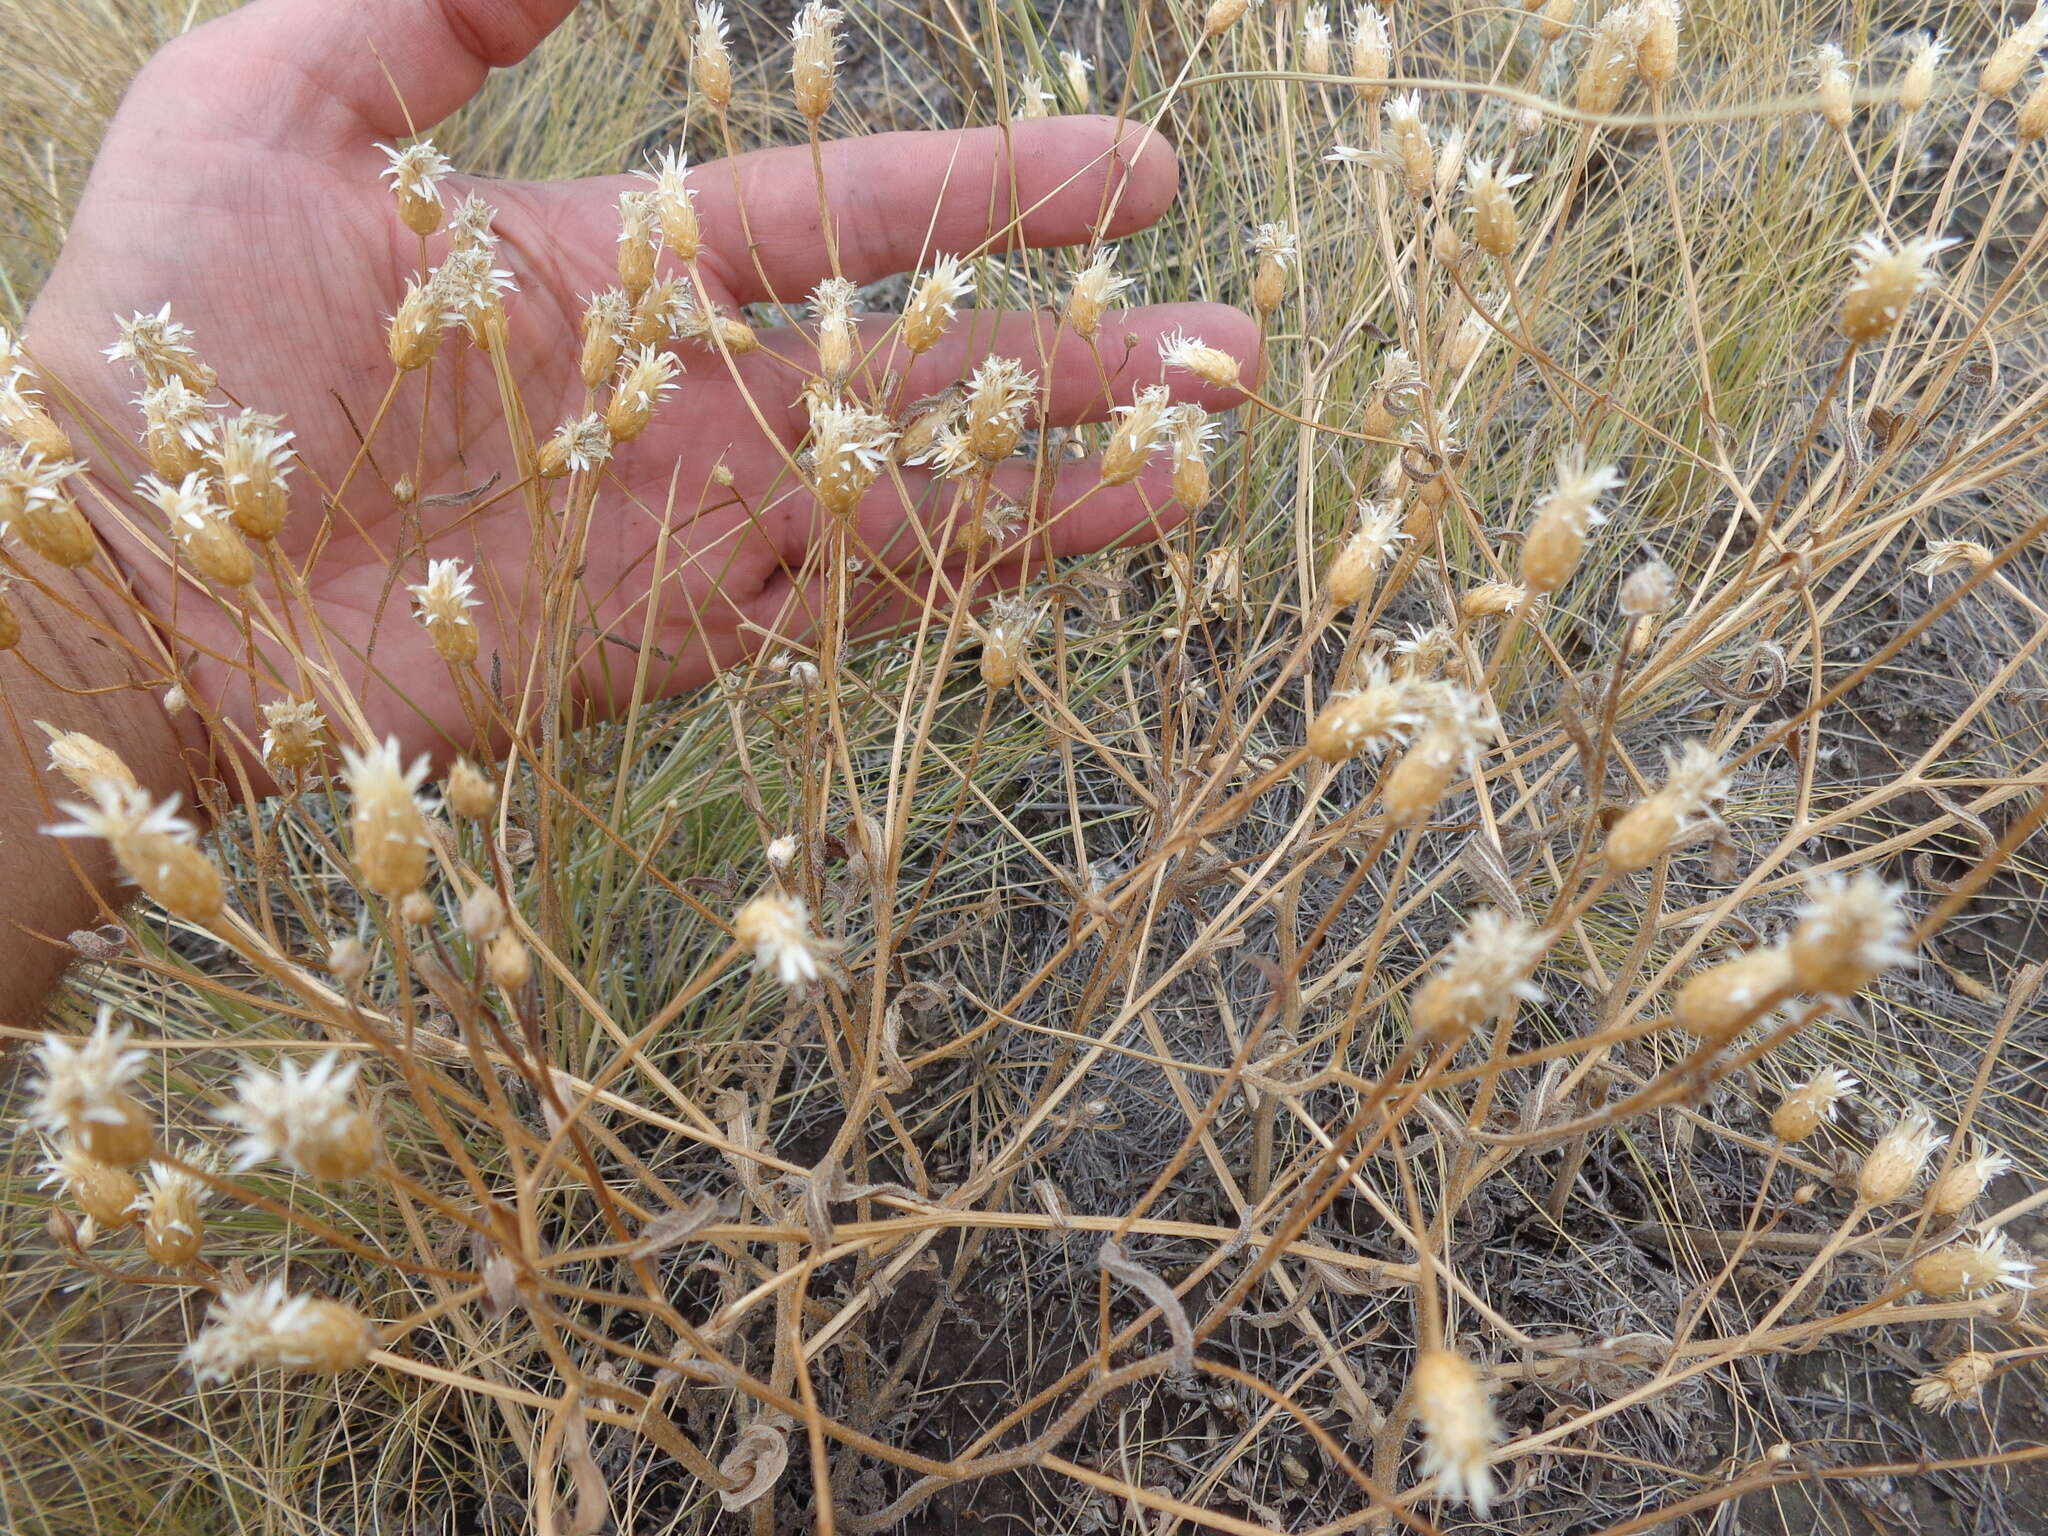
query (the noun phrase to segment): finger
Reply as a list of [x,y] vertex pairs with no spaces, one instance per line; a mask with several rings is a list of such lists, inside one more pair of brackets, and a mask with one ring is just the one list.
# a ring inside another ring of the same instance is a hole
[[473,97],[491,70],[521,61],[574,7],[576,0],[257,0],[176,40],[153,60],[122,110],[143,132],[251,140],[303,149],[329,149],[428,130]]
[[[1088,242],[1106,213],[1105,237],[1114,238],[1153,223],[1169,206],[1177,185],[1177,161],[1165,139],[1139,125],[1097,115],[1018,122],[1005,129],[904,132],[830,141],[820,150],[841,274],[864,284],[916,266],[933,254],[966,254]],[[808,145],[759,151],[698,167],[690,175],[715,277],[737,302],[799,301],[834,271],[820,216],[818,180]],[[624,176],[521,188],[541,222],[558,230],[589,229],[593,259],[612,260],[612,246],[595,233],[615,227],[618,194],[644,184]]]

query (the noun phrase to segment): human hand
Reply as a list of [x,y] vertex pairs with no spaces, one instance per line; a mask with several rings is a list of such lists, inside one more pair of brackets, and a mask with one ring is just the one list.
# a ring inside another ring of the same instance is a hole
[[[292,517],[279,538],[372,730],[424,750],[470,739],[456,678],[409,616],[403,584],[421,580],[429,556],[476,564],[482,668],[518,690],[532,645],[543,570],[488,358],[464,343],[395,383],[383,325],[422,266],[422,243],[397,218],[378,145],[433,126],[470,98],[491,68],[522,59],[571,8],[571,0],[261,0],[166,47],[136,82],[111,128],[58,265],[32,312],[26,340],[39,368],[67,397],[110,487],[135,480],[133,381],[99,355],[117,319],[170,302],[233,402],[285,416],[299,463]],[[766,331],[761,352],[729,359],[701,345],[676,348],[685,372],[643,436],[617,449],[583,554],[578,684],[600,712],[620,701],[631,679],[657,562],[675,585],[659,594],[651,684],[669,692],[699,683],[774,637],[798,638],[818,611],[820,513],[788,467],[805,430],[804,383],[816,360],[809,329]],[[868,282],[946,253],[1085,242],[1107,206],[1107,238],[1150,224],[1172,199],[1177,168],[1163,140],[1105,118],[1026,121],[1001,130],[886,135],[825,144],[822,160],[844,276]],[[442,190],[448,206],[474,190],[494,207],[500,264],[514,275],[507,357],[536,437],[589,409],[575,345],[585,297],[616,283],[617,199],[633,177],[522,184],[452,176]],[[947,340],[914,362],[896,341],[878,346],[854,384],[878,400],[892,371],[905,373],[888,401],[912,400],[960,377],[990,352],[1047,368],[1050,425],[1096,420],[1160,375],[1156,338],[1181,327],[1243,358],[1257,346],[1251,320],[1223,306],[1173,305],[1106,317],[1100,355],[1046,316],[962,314]],[[695,269],[716,305],[801,300],[830,270],[808,147],[762,151],[691,170],[706,245]],[[250,687],[236,607],[207,601],[155,546],[126,541],[101,520],[143,605],[184,643],[189,689],[252,742],[263,729],[255,705],[292,688],[289,665]],[[1033,552],[1082,553],[1174,521],[1162,468],[1111,489],[1089,464],[1065,463],[1034,499],[1053,518]],[[917,552],[903,527],[929,483],[921,470],[880,480],[860,509],[859,533],[891,565]],[[903,586],[870,569],[849,611],[874,628],[916,611]],[[1019,459],[996,482],[1020,501],[1034,497],[1033,466]],[[1179,380],[1183,396],[1220,408],[1231,392]],[[978,574],[985,586],[1021,578],[1014,558]],[[435,502],[495,479],[497,490],[467,502]],[[402,506],[390,487],[411,475],[419,505]],[[367,456],[355,468],[362,433],[381,420]]]

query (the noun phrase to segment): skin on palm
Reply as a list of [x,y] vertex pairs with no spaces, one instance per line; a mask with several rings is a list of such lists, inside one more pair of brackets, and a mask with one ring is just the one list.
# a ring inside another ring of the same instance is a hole
[[[285,415],[303,465],[281,550],[298,562],[320,547],[306,580],[376,728],[426,750],[468,733],[454,684],[408,613],[402,582],[419,580],[428,554],[476,563],[485,667],[498,658],[507,688],[518,687],[542,574],[529,559],[529,525],[487,358],[450,334],[442,362],[401,382],[372,450],[329,519],[320,498],[346,471],[392,380],[382,323],[421,264],[421,243],[396,220],[378,146],[452,112],[492,68],[521,58],[569,7],[558,2],[262,0],[168,47],[137,82],[109,134],[61,261],[30,317],[28,340],[112,488],[138,476],[131,380],[98,354],[119,316],[171,302],[235,402]],[[581,681],[602,707],[632,682],[632,650],[609,653],[599,634],[638,645],[664,524],[669,528],[652,685],[665,692],[696,685],[775,635],[799,638],[820,603],[819,513],[788,467],[803,436],[811,347],[801,328],[765,331],[763,352],[735,360],[685,344],[677,390],[608,468],[580,579],[591,604]],[[843,274],[866,283],[937,255],[1087,241],[1106,208],[1109,239],[1153,222],[1172,200],[1177,168],[1163,140],[1111,119],[1076,117],[958,133],[893,134],[827,145],[824,174]],[[495,208],[500,263],[514,273],[509,358],[537,435],[587,409],[574,347],[584,297],[615,282],[616,199],[632,177],[545,184],[450,178],[444,202],[474,190]],[[963,314],[945,343],[913,362],[871,317],[860,393],[908,401],[957,379],[992,352],[1050,372],[1049,424],[1098,420],[1160,374],[1155,339],[1181,328],[1248,358],[1257,337],[1249,318],[1223,306],[1175,305],[1107,317],[1099,355],[1042,316]],[[808,149],[768,150],[692,170],[707,243],[699,271],[713,303],[779,302],[792,312],[831,270]],[[1046,487],[1018,460],[997,481],[1012,498],[1067,511],[1032,548],[1066,556],[1160,531],[1175,520],[1163,468],[1123,488],[1100,488],[1093,464],[1065,464]],[[254,739],[248,683],[232,670],[244,644],[234,617],[174,582],[166,561],[108,534],[146,607],[223,660],[194,662],[192,680]],[[880,481],[859,514],[862,538],[892,564],[919,565],[905,509],[950,504],[920,470]],[[870,572],[855,599],[864,628],[899,622],[920,603]],[[417,468],[419,494],[432,499],[499,480],[479,502],[421,508],[415,529],[387,486]],[[1229,392],[1175,381],[1183,395],[1216,409]],[[1019,580],[1010,560],[983,585]]]

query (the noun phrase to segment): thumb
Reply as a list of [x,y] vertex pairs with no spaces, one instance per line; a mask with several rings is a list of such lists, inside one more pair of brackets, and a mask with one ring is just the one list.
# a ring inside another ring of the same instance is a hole
[[473,97],[491,70],[524,59],[574,7],[577,0],[255,0],[243,8],[184,35],[162,50],[138,81],[122,114],[147,133],[261,142],[269,146],[317,152],[428,130]]

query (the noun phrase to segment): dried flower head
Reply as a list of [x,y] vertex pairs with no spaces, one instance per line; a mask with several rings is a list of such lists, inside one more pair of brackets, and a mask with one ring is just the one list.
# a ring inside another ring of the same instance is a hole
[[836,391],[851,373],[856,358],[852,323],[857,297],[857,286],[843,277],[827,277],[816,286],[810,302],[819,327],[817,345],[819,371],[829,388]]
[[1632,570],[1621,584],[1618,596],[1618,606],[1625,617],[1640,619],[1654,617],[1668,611],[1674,596],[1676,577],[1670,567],[1661,560],[1653,557]]
[[1981,1197],[1993,1181],[2011,1171],[2014,1165],[2009,1157],[1990,1149],[1979,1142],[1973,1155],[1956,1161],[1937,1177],[1929,1188],[1926,1203],[1927,1209],[1935,1215],[1952,1217],[1966,1210]]
[[183,554],[200,573],[223,586],[244,587],[255,577],[254,557],[224,507],[214,500],[210,480],[196,471],[185,476],[175,487],[152,475],[137,488],[161,510]]
[[1465,1501],[1483,1518],[1496,1491],[1487,1460],[1500,1433],[1485,1386],[1474,1367],[1460,1355],[1442,1347],[1426,1346],[1419,1351],[1410,1385],[1411,1400],[1423,1435],[1422,1467],[1426,1476],[1434,1477],[1442,1496]]
[[1212,490],[1209,460],[1213,443],[1219,432],[1217,424],[1198,404],[1184,403],[1173,408],[1170,414],[1174,498],[1190,512],[1198,511],[1208,503]]
[[518,287],[510,270],[497,266],[496,242],[485,238],[476,244],[451,250],[429,278],[428,291],[441,307],[446,324],[462,324],[478,345],[493,346],[502,332],[504,321],[503,297]]
[[1442,682],[1427,685],[1415,684],[1413,693],[1425,723],[1414,741],[1387,775],[1381,791],[1382,806],[1390,824],[1410,828],[1425,820],[1448,791],[1455,775],[1470,771],[1481,747],[1497,737],[1501,725],[1491,699],[1457,686]]
[[304,1069],[288,1055],[281,1059],[276,1074],[248,1067],[237,1081],[234,1101],[216,1110],[216,1117],[243,1133],[234,1150],[234,1167],[241,1171],[274,1158],[312,1178],[330,1182],[358,1177],[375,1162],[381,1141],[375,1122],[355,1104],[352,1091],[362,1059],[344,1060],[339,1052],[328,1052]]
[[1367,3],[1355,9],[1347,38],[1348,66],[1354,92],[1370,107],[1378,104],[1385,95],[1391,72],[1392,49],[1387,19],[1377,4]]
[[1302,17],[1297,68],[1304,74],[1329,75],[1332,71],[1333,35],[1325,6],[1311,5],[1304,8]]
[[2009,96],[2048,39],[2048,4],[2038,3],[2030,16],[2002,41],[1979,71],[1978,89],[1986,98],[1996,100]]
[[722,112],[730,105],[733,92],[733,73],[728,41],[729,30],[723,6],[714,0],[702,0],[695,6],[691,66],[693,84],[714,109]]
[[169,302],[153,315],[138,311],[125,321],[117,319],[119,339],[104,350],[107,357],[133,365],[149,387],[159,387],[175,376],[201,396],[210,393],[217,380],[216,372],[201,361],[192,346],[193,331],[172,317]]
[[1094,64],[1092,58],[1073,50],[1061,50],[1058,56],[1062,72],[1069,91],[1077,105],[1085,107],[1091,99]]
[[1110,485],[1124,485],[1137,478],[1156,450],[1164,444],[1170,432],[1171,392],[1163,386],[1146,386],[1137,391],[1132,404],[1116,408],[1114,432],[1101,460],[1102,481]]
[[915,355],[929,350],[943,338],[956,317],[958,304],[973,288],[973,275],[958,257],[949,256],[936,260],[914,288],[903,312],[902,331],[905,346]]
[[617,198],[618,225],[616,270],[620,285],[630,298],[637,300],[653,283],[656,275],[661,238],[661,225],[653,192],[629,189]]
[[1555,482],[1535,511],[1521,554],[1521,570],[1525,584],[1536,592],[1554,592],[1569,577],[1581,557],[1587,532],[1606,520],[1596,506],[1599,498],[1622,485],[1622,477],[1612,465],[1589,469],[1583,450],[1575,447],[1559,455]]
[[1635,72],[1637,56],[1643,32],[1643,17],[1633,4],[1611,6],[1594,27],[1582,57],[1575,89],[1575,105],[1580,112],[1591,115],[1603,115],[1614,112]]
[[174,916],[196,923],[210,923],[225,908],[224,889],[219,872],[196,844],[196,829],[177,815],[178,797],[174,795],[156,803],[145,790],[131,782],[105,779],[91,786],[92,805],[69,804],[60,807],[71,820],[45,829],[50,835],[62,837],[85,836],[105,839],[128,880]]
[[0,429],[26,453],[53,461],[63,461],[71,458],[72,446],[67,435],[42,405],[26,368],[18,366],[0,366]]
[[1930,265],[1934,258],[1957,242],[1950,237],[1915,237],[1894,245],[1875,231],[1863,235],[1851,249],[1855,273],[1845,293],[1837,330],[1847,341],[1868,343],[1889,334],[1899,323],[1913,298],[1932,285],[1936,277]]
[[392,184],[401,221],[408,229],[421,236],[431,235],[440,228],[444,215],[438,189],[439,180],[452,172],[453,166],[429,140],[421,139],[403,149],[381,144],[375,146],[384,152],[390,162],[380,174]]
[[10,447],[0,451],[0,530],[9,533],[40,558],[69,569],[89,563],[99,547],[90,525],[63,483],[85,467],[74,460],[47,460],[39,454]]
[[149,1117],[126,1089],[148,1064],[148,1053],[127,1048],[131,1033],[126,1026],[113,1027],[111,1006],[103,1004],[98,1010],[93,1031],[82,1040],[71,1040],[49,1033],[35,1049],[41,1076],[33,1083],[27,1117],[32,1127],[68,1136],[88,1156],[99,1162],[122,1167],[143,1160],[155,1145]]
[[261,752],[266,762],[292,773],[301,773],[318,761],[322,753],[327,722],[318,707],[309,700],[280,699],[265,703],[262,708],[266,728],[261,739]]
[[1714,819],[1715,807],[1728,791],[1729,780],[1719,755],[1701,741],[1687,741],[1674,754],[1667,749],[1665,781],[1661,787],[1624,813],[1609,831],[1605,851],[1607,862],[1618,873],[1631,873],[1649,866],[1677,843],[1682,836],[1704,822]]
[[1421,984],[1411,1001],[1409,1025],[1412,1034],[1439,1049],[1452,1047],[1512,1007],[1515,1000],[1540,1001],[1544,994],[1527,977],[1549,945],[1545,934],[1521,918],[1489,908],[1476,912],[1449,948],[1439,969]]
[[1203,31],[1205,39],[1220,36],[1235,26],[1258,0],[1211,0],[1204,14]]
[[1037,390],[1038,379],[1015,358],[995,356],[984,359],[970,376],[963,414],[968,445],[985,464],[994,464],[1010,456],[1016,449],[1026,425]]
[[[200,1208],[211,1196],[212,1188],[196,1174],[160,1161],[150,1162],[132,1209],[143,1217],[143,1243],[152,1260],[167,1267],[181,1267],[198,1259],[204,1241]],[[188,1160],[200,1168],[209,1165],[203,1152]]]
[[1859,1085],[1856,1079],[1833,1066],[1817,1070],[1806,1082],[1786,1095],[1771,1116],[1772,1134],[1788,1144],[1804,1140],[1822,1125],[1834,1121],[1839,1103],[1852,1095]]
[[146,457],[157,475],[176,480],[201,468],[205,461],[204,450],[208,441],[207,404],[204,397],[192,390],[181,377],[173,377],[137,397],[136,403],[144,418],[142,441]]
[[1932,95],[1940,62],[1949,51],[1948,45],[1931,33],[1923,31],[1913,35],[1913,47],[1898,77],[1898,104],[1902,114],[1911,117],[1925,109]]
[[792,83],[794,97],[800,113],[814,126],[829,108],[832,99],[837,65],[837,32],[843,13],[816,0],[810,0],[794,18],[791,30],[793,44]]
[[1435,184],[1436,153],[1431,143],[1429,132],[1421,117],[1421,99],[1419,93],[1411,91],[1389,98],[1384,107],[1385,125],[1392,142],[1391,153],[1399,169],[1404,189],[1410,197],[1419,201],[1429,195]]
[[1846,133],[1852,119],[1854,82],[1843,50],[1833,44],[1822,44],[1814,50],[1810,65],[1815,78],[1821,116],[1835,130]]
[[40,719],[36,723],[49,739],[46,751],[50,767],[64,776],[80,793],[91,796],[101,782],[112,782],[125,790],[137,786],[135,774],[117,752],[83,732],[62,730]]
[[442,292],[436,291],[431,278],[427,284],[411,279],[396,311],[388,320],[387,351],[393,366],[403,371],[413,371],[422,367],[438,353],[444,326],[448,322],[447,307]]
[[1903,892],[1866,871],[1847,878],[1828,876],[1812,880],[1788,949],[1801,989],[1827,995],[1847,996],[1861,990],[1887,968],[1911,960],[1911,951],[1905,947],[1906,923],[1898,901]]
[[630,441],[638,437],[650,423],[655,410],[661,401],[675,390],[674,379],[681,369],[677,359],[650,346],[642,346],[622,359],[617,380],[604,417],[607,432],[614,443]]
[[794,990],[818,980],[830,970],[832,946],[812,930],[805,905],[798,897],[766,892],[745,904],[734,917],[733,930],[735,941],[753,952],[757,965],[774,976],[783,987]]
[[56,1143],[44,1142],[39,1187],[61,1189],[97,1229],[115,1231],[133,1224],[137,1218],[136,1206],[141,1194],[141,1186],[127,1168],[98,1160],[67,1139]]
[[336,1374],[363,1366],[378,1343],[375,1331],[362,1315],[344,1303],[320,1297],[290,1295],[280,1277],[246,1290],[222,1289],[208,1309],[205,1329],[188,1345],[184,1358],[198,1381],[222,1380],[247,1369],[278,1368],[288,1372]]
[[426,880],[431,842],[416,794],[428,771],[428,757],[422,753],[409,768],[403,765],[397,738],[391,737],[361,753],[343,746],[344,772],[352,798],[351,829],[356,864],[367,889],[395,901],[420,888]]
[[1238,362],[1231,355],[1181,331],[1174,331],[1161,339],[1157,346],[1163,365],[1169,369],[1180,369],[1216,386],[1235,387],[1239,382]]
[[1641,25],[1635,64],[1636,73],[1649,85],[1657,89],[1668,84],[1676,73],[1679,32],[1682,19],[1682,0],[1637,0]]
[[466,757],[456,759],[445,780],[445,800],[448,807],[458,816],[470,821],[480,821],[491,815],[498,806],[498,789],[492,779]]
[[1974,1404],[1998,1371],[1995,1357],[1981,1352],[1969,1351],[1957,1356],[1930,1375],[1916,1379],[1912,1393],[1912,1402],[1923,1410],[1949,1412],[1958,1407]]
[[1014,100],[1013,118],[1020,120],[1038,120],[1048,117],[1053,99],[1051,92],[1047,90],[1042,76],[1034,72],[1023,72],[1017,78]]
[[885,467],[896,432],[887,418],[857,405],[813,401],[810,412],[811,441],[806,456],[816,497],[825,510],[841,517],[851,513]]
[[1073,273],[1064,313],[1065,323],[1082,339],[1093,340],[1099,333],[1101,317],[1107,308],[1116,303],[1131,285],[1132,279],[1116,274],[1117,249],[1112,245],[1099,248],[1092,259]]
[[1519,215],[1511,193],[1513,188],[1527,181],[1527,175],[1508,173],[1504,166],[1498,171],[1489,159],[1475,158],[1470,162],[1465,175],[1465,183],[1473,218],[1473,242],[1487,254],[1503,260],[1512,255],[1519,237]]
[[1690,976],[1672,1000],[1673,1023],[1699,1038],[1707,1046],[1717,1048],[1770,1013],[1795,992],[1796,987],[1785,948],[1774,945],[1759,948]]
[[1399,511],[1390,503],[1366,499],[1357,504],[1358,524],[1327,568],[1324,586],[1331,600],[1341,608],[1362,602],[1372,593],[1377,577],[1399,545],[1410,538],[1401,528]]
[[561,479],[573,474],[593,472],[610,460],[613,444],[611,432],[603,413],[593,413],[565,422],[536,453],[535,470],[541,479]]
[[695,193],[688,183],[685,154],[680,148],[669,148],[650,158],[649,167],[637,174],[652,184],[652,206],[662,239],[676,259],[687,263],[697,259],[702,243],[701,228],[695,202]]
[[1362,753],[1381,753],[1405,740],[1423,720],[1415,687],[1406,681],[1392,679],[1381,662],[1368,661],[1360,688],[1333,692],[1310,726],[1305,741],[1310,754],[1323,762],[1338,764]]
[[244,535],[261,540],[273,539],[282,527],[289,509],[287,478],[291,469],[291,433],[283,431],[280,417],[246,409],[202,430],[202,439],[229,516]]
[[1002,597],[990,604],[983,625],[983,644],[979,673],[990,690],[999,690],[1013,685],[1024,672],[1030,646],[1042,628],[1046,617],[1045,605],[1034,597]]
[[2004,1231],[1987,1233],[1975,1242],[1958,1242],[1922,1256],[1912,1265],[1912,1281],[1918,1292],[1937,1300],[1961,1300],[1985,1295],[2000,1289],[2027,1289],[2032,1283],[2034,1265],[2018,1253]]
[[1926,577],[1931,587],[1939,577],[1958,572],[1974,572],[1990,565],[1995,558],[1993,552],[1977,541],[1958,539],[1931,539],[1926,543],[1924,556],[1912,566],[1913,573]]
[[612,376],[634,323],[635,306],[622,289],[610,288],[586,298],[581,321],[579,364],[579,373],[586,387],[594,390]]
[[1946,1144],[1948,1137],[1935,1132],[1932,1118],[1923,1111],[1908,1111],[1872,1148],[1859,1165],[1853,1184],[1859,1199],[1870,1206],[1882,1206],[1903,1198],[1916,1186],[1932,1154]]
[[427,581],[407,586],[414,600],[416,617],[425,628],[437,653],[450,663],[460,665],[473,661],[479,652],[479,632],[469,613],[477,606],[470,569],[455,559],[436,559],[429,562]]
[[1261,314],[1271,315],[1285,298],[1291,274],[1298,270],[1300,254],[1298,237],[1290,226],[1282,223],[1266,223],[1255,226],[1250,237],[1250,248],[1256,263],[1251,292],[1254,306]]

